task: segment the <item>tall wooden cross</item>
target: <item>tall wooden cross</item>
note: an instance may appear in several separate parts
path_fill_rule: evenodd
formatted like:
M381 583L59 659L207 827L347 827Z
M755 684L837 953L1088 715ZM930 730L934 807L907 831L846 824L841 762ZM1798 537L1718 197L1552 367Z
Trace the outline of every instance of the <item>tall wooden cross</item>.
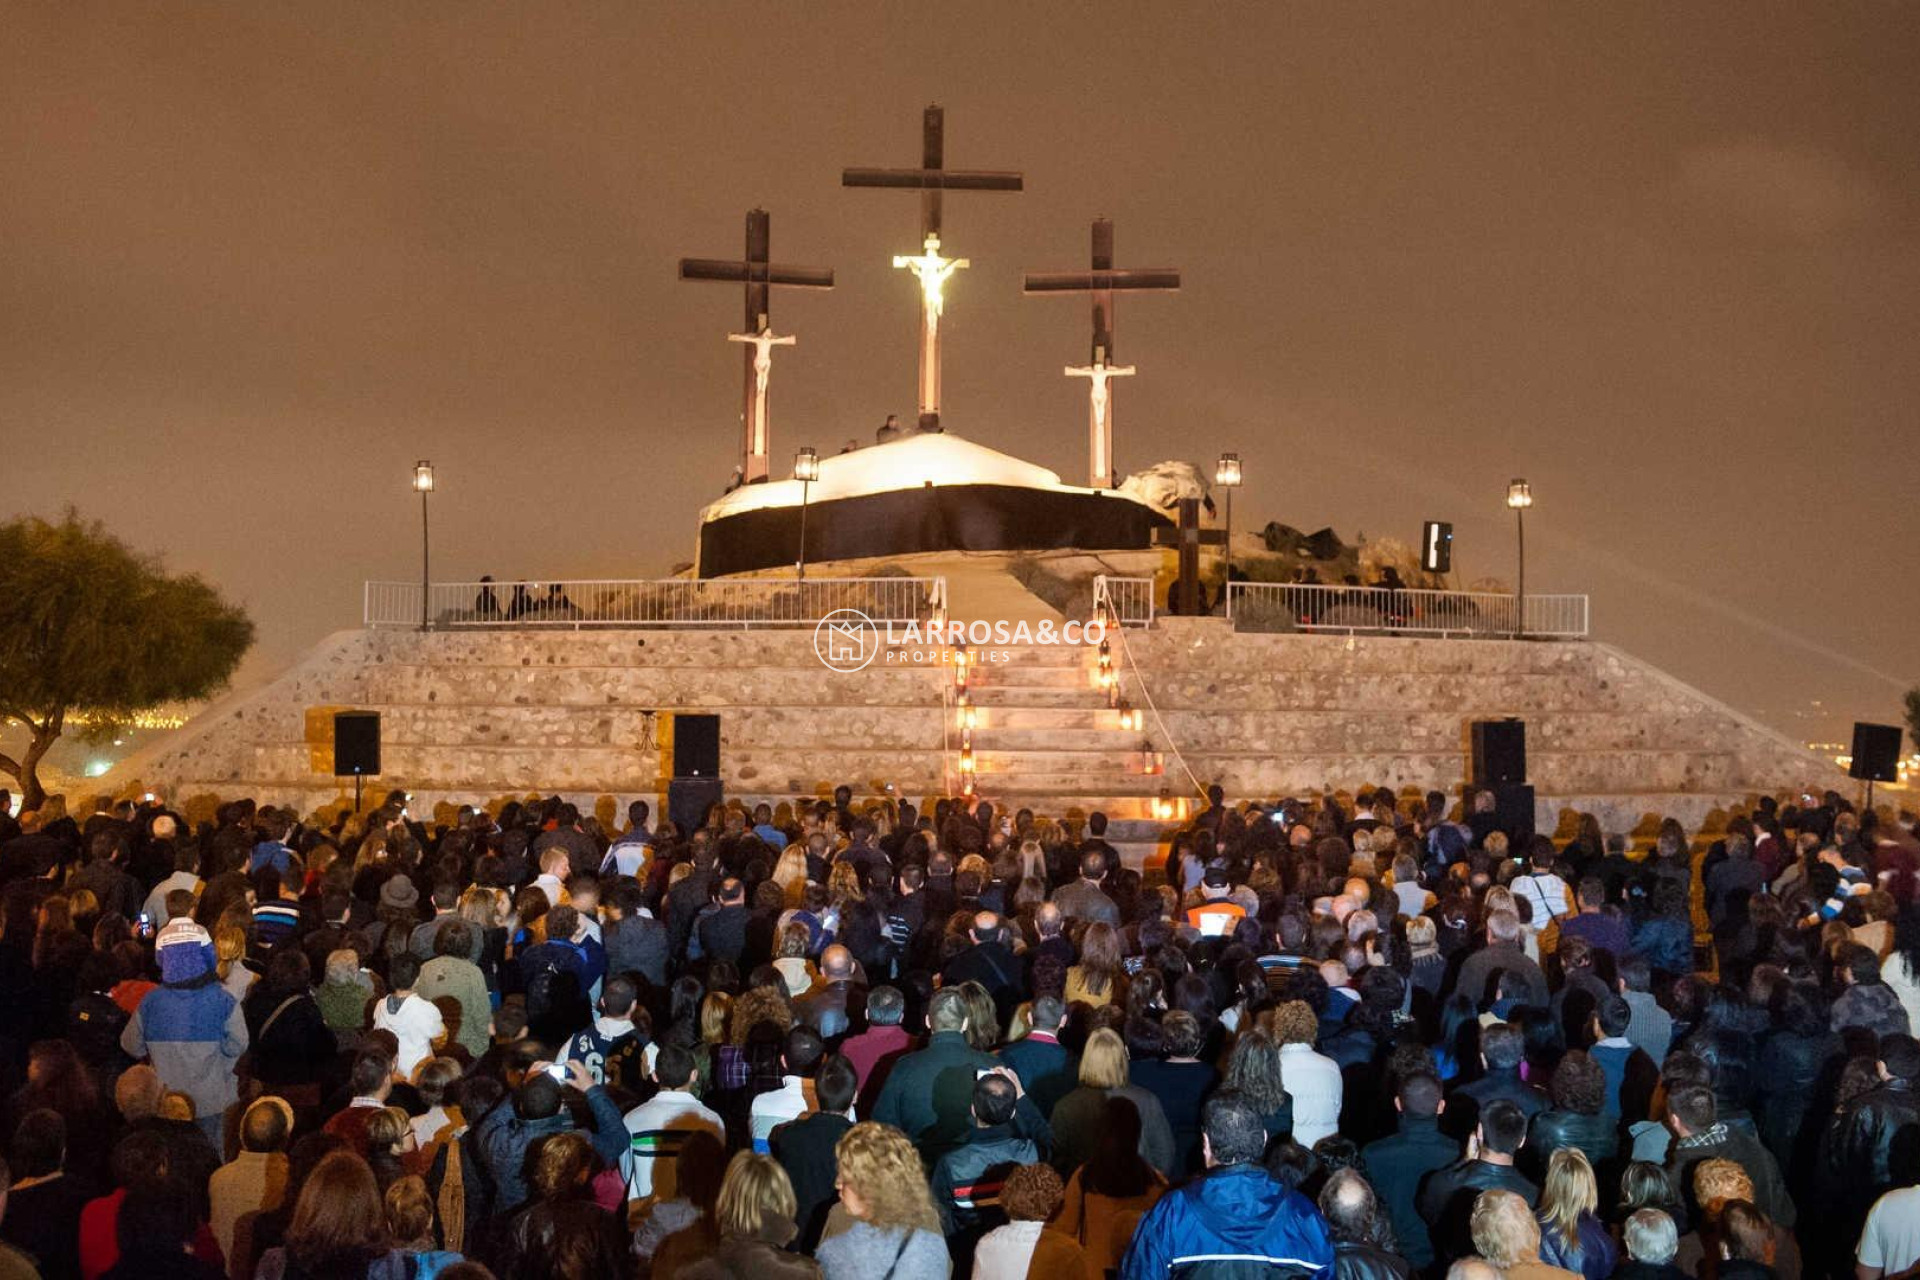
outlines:
M1024 178L1020 172L951 170L944 167L944 111L939 105L929 105L923 114L923 151L921 168L913 169L846 168L843 172L844 187L918 190L921 194L921 254L894 256L893 267L913 271L922 290L919 372L919 428L924 431L939 431L941 378L939 332L945 282L958 270L970 266L969 259L943 257L940 251L944 191L1022 191Z
M785 266L770 264L770 215L757 207L746 214L746 249L742 261L684 258L679 263L680 279L745 283L745 332L728 334L728 342L743 344L744 363L741 482L756 483L769 479L770 429L768 398L772 346L793 346L797 340L791 335L775 335L770 324L770 294L773 287L832 289L834 281L833 269Z
M1200 498L1183 497L1178 500L1178 527L1172 530L1161 527L1155 529L1154 546L1174 546L1177 550L1177 577L1174 585L1170 611L1179 616L1195 616L1202 613L1199 565L1200 548L1204 545L1223 545L1227 539L1221 530L1203 530L1200 526Z
M1085 272L1029 273L1024 278L1024 294L1089 293L1092 297L1092 347L1088 366L1066 366L1065 375L1089 378L1090 485L1097 488L1112 488L1116 481L1112 447L1112 403L1109 379L1134 375L1134 367L1114 364L1114 293L1122 291L1176 291L1182 283L1179 270L1167 268L1116 270L1113 265L1113 225L1108 219L1097 219L1092 225L1091 268Z

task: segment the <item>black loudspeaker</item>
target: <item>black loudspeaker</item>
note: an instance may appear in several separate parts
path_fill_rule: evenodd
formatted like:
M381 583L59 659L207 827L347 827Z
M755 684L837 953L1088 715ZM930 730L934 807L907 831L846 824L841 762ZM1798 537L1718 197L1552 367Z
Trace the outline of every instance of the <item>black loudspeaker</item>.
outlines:
M676 714L673 719L673 754L675 778L717 778L720 767L720 719L718 715L706 714L695 715Z
M1453 527L1449 522L1428 521L1423 524L1422 543L1422 568L1429 572L1446 573L1451 571Z
M1524 720L1510 718L1502 720L1485 720L1472 722L1472 780L1475 787L1494 788L1525 782L1527 776Z
M711 809L723 801L722 782L717 778L703 777L699 778L676 778L669 781L667 816L684 833L689 834L703 826Z
M1898 780L1898 763L1901 741L1901 729L1896 726L1857 722L1853 729L1849 776L1855 779L1879 782L1894 782Z
M378 776L381 771L381 718L378 712L355 711L336 713L334 717L334 776Z
M1535 794L1532 786L1523 783L1495 786L1497 829L1508 835L1511 853L1520 853L1535 834Z

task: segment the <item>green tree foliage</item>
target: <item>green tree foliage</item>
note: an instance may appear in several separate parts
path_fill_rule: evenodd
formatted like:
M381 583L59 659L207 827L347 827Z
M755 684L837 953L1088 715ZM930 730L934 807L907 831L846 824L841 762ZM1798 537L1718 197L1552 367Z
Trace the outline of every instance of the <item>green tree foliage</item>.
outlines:
M37 808L44 798L36 768L77 712L91 719L115 719L168 702L205 698L225 685L254 640L254 626L247 616L196 575L169 576L155 558L134 552L98 525L69 510L58 523L27 516L0 525L0 719L24 725L31 739L19 759L0 753L0 771L19 781L25 808Z

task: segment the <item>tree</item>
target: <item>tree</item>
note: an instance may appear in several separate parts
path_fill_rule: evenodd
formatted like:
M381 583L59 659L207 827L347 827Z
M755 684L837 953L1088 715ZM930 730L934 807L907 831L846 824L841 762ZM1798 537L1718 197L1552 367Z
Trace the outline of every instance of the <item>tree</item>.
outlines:
M202 699L224 687L253 641L255 628L243 610L229 603L197 575L167 576L157 559L134 552L95 522L85 522L71 508L57 524L29 516L0 524L0 721L24 725L30 740L19 760L0 752L0 771L19 781L26 810L39 807L45 794L37 775L38 765L76 714L108 722L166 702Z
M1910 739L1916 751L1920 751L1920 685L1905 693L1905 711Z

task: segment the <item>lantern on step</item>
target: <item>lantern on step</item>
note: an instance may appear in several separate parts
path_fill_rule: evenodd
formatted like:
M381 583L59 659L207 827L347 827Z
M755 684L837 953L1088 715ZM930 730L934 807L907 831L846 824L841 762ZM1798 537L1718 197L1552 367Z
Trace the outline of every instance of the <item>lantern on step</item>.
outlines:
M1164 755L1156 750L1150 740L1142 741L1140 751L1142 772L1150 776L1164 775Z
M977 726L977 714L976 707L963 694L959 700L959 727L964 731L970 731Z
M975 757L970 743L965 743L962 747L959 759L959 766L963 775L972 775L976 769Z
M957 688L964 693L968 684L969 655L966 649L962 648L954 650L955 683Z
M1173 803L1168 789L1163 786L1152 804L1152 810L1155 818L1162 821L1167 821L1172 819L1174 811Z

